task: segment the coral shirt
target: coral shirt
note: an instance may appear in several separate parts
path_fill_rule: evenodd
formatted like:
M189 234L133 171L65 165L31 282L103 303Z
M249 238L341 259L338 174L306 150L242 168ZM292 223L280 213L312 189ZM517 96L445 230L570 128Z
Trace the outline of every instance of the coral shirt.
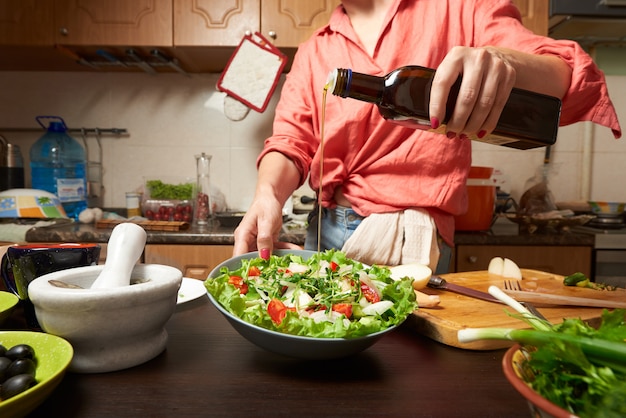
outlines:
M576 42L555 40L535 35L522 26L518 10L507 0L396 0L389 11L372 58L362 47L341 5L335 10L328 25L320 29L299 48L282 90L275 117L273 135L266 140L265 147L258 161L268 152L277 151L289 157L300 170L302 183L310 175L310 186L319 193L321 120L323 89L329 72L336 68L349 68L357 72L382 76L401 66L413 64L436 69L449 50L456 45L477 46L495 45L532 53L558 55L573 68L571 88L563 99L561 125L589 119L612 128L617 137L620 130L614 110L607 93L603 75ZM466 180L471 161L471 140L449 140L446 136L399 126L383 119L375 105L352 99L344 99L328 94L326 105L322 199L324 206L335 207L334 190L339 185L355 211L362 215L400 211L409 208L424 208L433 216L440 234L448 244L452 244L454 232L454 215L463 214L467 207Z

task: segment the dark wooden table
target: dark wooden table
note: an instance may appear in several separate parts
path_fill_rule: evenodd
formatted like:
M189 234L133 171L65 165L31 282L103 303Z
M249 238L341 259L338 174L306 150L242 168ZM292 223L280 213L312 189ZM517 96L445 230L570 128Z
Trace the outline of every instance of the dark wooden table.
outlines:
M205 297L179 306L167 326L169 337L167 349L156 358L142 365L122 371L100 374L67 374L52 395L33 413L32 417L197 417L201 416L338 417L529 417L530 413L525 401L506 381L501 368L504 351L467 351L443 345L403 327L389 334L364 352L346 359L319 362L301 361L276 355L259 348L240 336Z

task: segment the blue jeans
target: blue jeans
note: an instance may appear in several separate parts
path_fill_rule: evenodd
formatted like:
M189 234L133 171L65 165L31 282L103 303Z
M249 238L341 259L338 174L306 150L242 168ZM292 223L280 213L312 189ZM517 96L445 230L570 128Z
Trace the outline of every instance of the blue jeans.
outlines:
M352 209L340 205L333 209L323 208L321 225L322 229L320 250L324 251L332 248L341 249L346 241L347 241L364 218ZM308 217L308 225L304 248L307 250L318 251L318 209L316 206ZM439 239L440 258L434 274L444 274L449 272L452 250L443 240Z

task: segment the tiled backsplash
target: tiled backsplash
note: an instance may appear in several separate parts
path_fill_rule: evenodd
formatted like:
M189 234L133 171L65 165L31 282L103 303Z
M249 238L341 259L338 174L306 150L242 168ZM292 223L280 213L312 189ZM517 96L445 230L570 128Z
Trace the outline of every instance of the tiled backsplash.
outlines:
M252 198L256 179L255 160L272 128L273 109L279 94L278 89L267 111L262 114L251 111L242 122L230 121L223 113L223 94L215 89L218 74L194 74L190 79L177 74L102 73L1 72L0 89L3 93L0 103L0 127L36 128L35 115L54 115L63 117L69 127L126 128L130 134L126 137L102 137L105 191L103 207L124 207L126 192L140 188L146 176L168 176L195 177L195 155L204 152L213 156L211 164L212 183L224 193L231 210L246 210ZM626 163L626 142L614 140L608 128L581 123L560 129L558 140L551 153L558 176L552 176L550 186L557 201L577 201L586 196L582 188L584 167L583 160L584 134L591 130L593 135L590 179L591 191L589 197L594 200L626 200L626 190L623 180ZM525 183L543 162L544 149L521 151L477 143L473 152L474 165L492 166L505 174L510 192L518 199L523 191ZM608 76L609 89L622 123L626 128L626 76ZM19 133L0 130L8 140L21 146L26 162L29 148L42 133ZM27 184L31 175L26 167Z

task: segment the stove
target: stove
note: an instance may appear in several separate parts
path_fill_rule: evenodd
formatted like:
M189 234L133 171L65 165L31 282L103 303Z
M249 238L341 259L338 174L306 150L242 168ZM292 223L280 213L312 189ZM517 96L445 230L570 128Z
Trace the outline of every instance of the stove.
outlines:
M597 282L620 287L626 288L626 223L623 216L613 217L603 217L599 216L586 224L572 228L573 232L585 233L594 235L593 275L592 279Z

